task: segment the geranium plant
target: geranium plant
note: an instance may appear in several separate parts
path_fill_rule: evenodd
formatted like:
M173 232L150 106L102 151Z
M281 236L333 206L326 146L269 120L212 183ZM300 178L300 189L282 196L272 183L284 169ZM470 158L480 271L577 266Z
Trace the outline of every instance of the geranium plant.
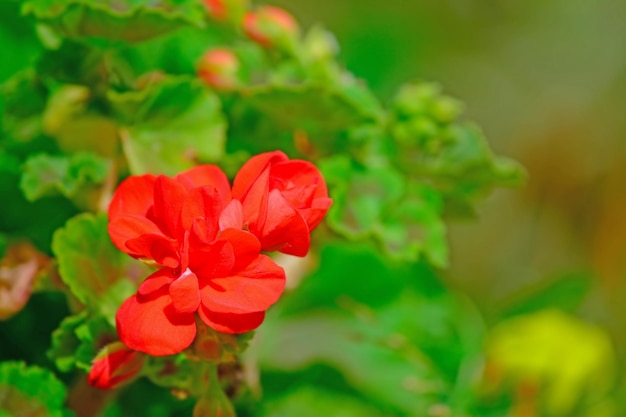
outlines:
M268 5L252 5L243 0L23 0L2 3L0 39L14 58L1 70L0 181L4 201L0 207L0 316L1 320L0 414L68 416L334 416L426 416L502 415L517 408L521 386L541 387L545 380L508 377L508 362L495 353L506 336L488 343L486 325L470 300L447 287L440 274L449 263L446 228L449 219L473 215L476 202L495 187L521 184L524 172L513 160L493 155L479 128L462 118L461 104L432 83L417 81L401 86L393 97L382 101L341 65L337 40L321 25L305 28L286 10ZM581 406L567 403L558 412Z

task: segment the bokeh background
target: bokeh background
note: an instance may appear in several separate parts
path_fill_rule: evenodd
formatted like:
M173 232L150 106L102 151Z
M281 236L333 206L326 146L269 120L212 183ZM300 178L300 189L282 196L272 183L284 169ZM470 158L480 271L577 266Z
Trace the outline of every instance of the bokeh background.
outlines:
M445 275L452 286L472 297L489 321L501 316L507 307L532 293L543 293L545 306L571 305L573 299L582 298L574 313L607 331L613 343L620 367L626 352L626 210L626 116L626 2L617 0L504 0L448 0L430 1L408 0L316 0L276 0L272 3L290 9L306 26L321 22L338 36L343 63L387 101L399 84L416 79L434 80L442 84L445 91L466 103L466 114L483 128L495 152L513 157L526 166L529 176L524 188L496 191L480 206L479 217L469 222L454 222L451 228L452 263ZM619 388L616 398L626 398L626 390Z
M569 403L580 392L598 390L599 396L611 391L610 405L602 398L600 410L584 416L609 417L626 415L626 384L622 378L626 353L626 169L626 0L385 0L273 0L267 2L290 10L306 29L319 22L335 34L341 47L340 60L349 70L367 83L385 103L389 101L401 84L417 80L437 81L447 93L465 102L465 116L481 126L496 154L509 156L523 163L529 175L525 185L517 189L498 189L479 205L477 218L452 221L448 234L452 247L451 266L442 273L447 284L459 294L466 295L480 309L489 333L498 341L490 354L514 368L536 370L552 380L553 397ZM11 47L29 50L34 42L32 33L21 32L18 22L14 30L0 31L0 44L7 46L0 54L0 82L25 64L11 59ZM0 0L0 12L4 21L20 22L16 4ZM517 407L515 417L536 417L534 405ZM295 379L290 372L282 380L274 376L275 393L284 389L283 382ZM265 378L264 393L271 393L272 378ZM521 391L516 400L537 397ZM333 373L326 380L330 389L337 378ZM50 334L40 334L42 344L48 343ZM486 379L498 380L485 367ZM571 416L557 411L549 415ZM317 396L309 404L320 404ZM302 396L294 400L301 406ZM554 311L566 311L564 317ZM339 266L344 259L334 259Z

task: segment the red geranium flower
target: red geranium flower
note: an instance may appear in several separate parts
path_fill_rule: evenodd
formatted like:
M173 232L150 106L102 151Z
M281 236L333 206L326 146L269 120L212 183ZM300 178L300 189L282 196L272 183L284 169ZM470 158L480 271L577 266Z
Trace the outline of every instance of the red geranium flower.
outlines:
M300 160L291 160L282 152L276 151L261 154L253 157L243 166L235 177L232 192L233 199L223 212L221 222L223 226L234 227L244 227L259 238L263 250L268 251L277 250L284 253L299 256L305 256L310 246L310 232L322 221L332 202L328 195L326 184L319 170L311 162Z
M200 319L217 331L229 333L241 333L255 329L263 320L265 310L278 299L283 290L285 280L284 271L269 258L260 254L261 245L254 235L239 228L220 227L220 215L231 200L230 186L223 172L214 166L206 165L191 169L173 178L149 175L131 177L122 183L115 193L109 208L109 233L114 244L121 250L134 257L150 261L161 268L144 281L136 294L127 299L117 312L117 331L122 342L132 349L154 355L169 355L182 351L192 343L196 334L196 312Z

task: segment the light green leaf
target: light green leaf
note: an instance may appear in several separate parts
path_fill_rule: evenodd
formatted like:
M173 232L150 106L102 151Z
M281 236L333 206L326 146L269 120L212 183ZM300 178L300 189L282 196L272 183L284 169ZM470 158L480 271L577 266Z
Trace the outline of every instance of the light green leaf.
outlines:
M90 153L77 153L70 156L64 155L55 156L43 154L39 154L29 157L22 168L23 172L21 177L20 186L26 197L31 202L46 196L62 195L75 202L80 207L90 207L89 200L97 197L98 185L102 184L107 176L111 165L110 161Z
M221 111L219 98L196 79L185 77L169 77L157 84L151 85L145 91L118 93L110 91L108 97L125 126L121 131L123 149L133 174L158 173L172 175L189 168L200 162L215 162L222 156L225 138L225 125Z
M402 260L416 262L419 258L423 253L432 265L439 267L447 267L448 259L448 247L445 224L442 218L442 204L441 197L437 192L418 184L409 184L407 194L383 216L382 223L375 231L381 245L390 256Z
M323 249L319 270L304 280L298 289L285 297L269 314L259 333L261 366L271 372L302 372L313 364L323 364L337 369L351 387L374 404L399 410L395 415L422 416L433 406L463 409L469 393L476 385L479 374L484 325L475 308L465 299L448 292L431 270L422 264L411 267L391 265L368 246L334 245Z
M0 410L5 412L12 416L35 416L58 417L69 417L75 414L63 407L66 395L65 386L48 370L34 366L28 366L20 362L5 362L0 364Z
M54 361L58 369L63 372L68 372L76 368L87 372L91 369L92 361L101 348L111 341L117 340L114 324L108 323L106 319L100 316L90 317L86 310L76 315L66 317L52 334L52 344L46 355Z
M127 285L116 287L117 281L126 280L135 283L149 275L149 269L139 262L122 253L111 243L107 231L107 218L105 214L81 214L68 221L64 227L56 231L53 238L52 249L57 258L61 279L68 285L74 296L90 310L105 316L110 323L114 323L114 313L121 303L121 297L110 295L111 288L123 288L125 293L129 290Z
M32 15L69 38L85 39L97 44L106 46L112 42L139 42L189 25L202 26L204 22L203 17L203 11L199 2L191 0L155 0L149 1L131 0L119 1L114 4L105 0L28 0L23 3L22 13L26 15Z
M438 85L429 83L416 83L403 86L392 103L392 123L388 126L395 149L392 153L393 160L402 170L415 179L431 186L442 194L445 204L446 214L465 215L473 212L473 202L496 186L517 186L525 180L525 173L519 164L507 158L495 156L491 150L481 131L475 126L469 123L458 121L462 108L461 104L453 98L443 95Z
M76 336L76 328L84 323L88 314L84 310L81 314L65 317L59 326L52 334L52 343L50 348L47 352L47 356L54 361L58 369L63 372L70 372L74 367L76 362L75 351L80 343Z
M394 203L403 194L405 185L403 178L395 171L387 167L357 167L347 157L335 157L321 161L319 165L330 188L330 194L334 201L327 218L327 222L332 229L347 237L355 239L369 236L381 221L381 217L386 207Z

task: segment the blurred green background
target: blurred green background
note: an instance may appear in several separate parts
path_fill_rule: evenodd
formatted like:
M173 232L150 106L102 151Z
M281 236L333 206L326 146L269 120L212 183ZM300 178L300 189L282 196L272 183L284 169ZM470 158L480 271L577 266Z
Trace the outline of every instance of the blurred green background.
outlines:
M445 274L455 288L470 295L490 321L501 315L506 307L534 293L543 293L547 304L560 305L582 293L584 298L576 314L609 330L620 359L626 357L626 279L626 151L626 1L607 0L587 1L575 0L448 0L430 1L408 0L317 0L275 0L273 4L288 8L307 26L320 22L335 33L341 46L341 58L349 70L365 80L386 101L401 83L416 79L439 81L447 92L465 102L467 115L483 128L495 152L517 158L528 169L529 181L519 190L498 190L480 206L478 221L453 223L450 232L452 247L451 267Z
M452 248L451 267L443 272L446 284L475 303L484 317L493 340L486 350L503 368L533 370L551 381L556 410L549 415L560 415L557 404L570 402L583 385L594 385L599 395L611 391L617 407L587 414L594 417L626 414L626 385L621 376L626 355L626 284L626 194L622 180L626 177L624 144L626 125L626 1L620 0L440 0L436 1L374 0L275 0L270 3L288 9L307 28L319 22L335 34L341 47L340 59L352 73L363 79L387 103L401 84L416 80L436 81L466 105L466 116L482 127L495 153L515 158L526 167L530 179L521 189L497 190L479 206L477 219L452 222L449 233ZM288 369L268 373L263 379L264 394L279 393L297 377L310 378L311 386L322 380L327 387L384 403L410 404L417 389L414 380L406 380L406 392L391 388L392 373L403 371L404 362L394 368L381 359L375 369L363 369L352 353L379 360L378 351L349 351L355 347L341 340L313 339L301 329L312 328L312 334L347 334L355 322L310 316L310 322L278 322L281 333L267 326L264 366L271 368L273 358ZM416 281L413 288L401 288L406 276L428 278L422 270L399 271L390 281L397 284L399 302L388 309L380 299L377 271L385 271L373 253L330 248L322 256L321 272L306 290L327 294L314 285L340 283L342 268L350 261L361 267L355 275L370 273L371 288L365 285L349 287L353 299L377 308L383 323L394 329L412 329L444 364L455 370L454 360L442 357L458 346L436 346L450 321L445 312L467 314L466 320L453 316L461 328L478 328L466 338L482 341L482 324L464 308L449 307L441 290ZM34 32L0 31L2 80L26 64L9 58L12 46L27 51L35 42ZM334 404L319 398L320 392L299 390L282 403L283 410L270 402L268 415L301 415L301 404ZM311 363L299 363L288 354L306 352L311 356L334 357L353 380L345 381L331 365L313 364L306 374L291 372ZM283 306L287 318L308 307L306 296L296 297ZM0 4L3 21L18 21L17 9ZM377 341L380 336L368 320L363 333ZM537 416L532 410L519 407L514 417ZM549 308L558 307L584 320L576 321ZM416 323L412 314L425 321L442 316L440 322ZM356 395L348 390L350 383L358 386L363 393ZM486 380L499 382L486 365ZM533 398L532 393L518 392L516 399ZM367 415L359 406L351 405L355 415ZM618 375L617 390L613 392L614 375ZM356 303L341 308L359 310ZM432 334L417 332L432 326ZM413 350L402 355L413 359Z

